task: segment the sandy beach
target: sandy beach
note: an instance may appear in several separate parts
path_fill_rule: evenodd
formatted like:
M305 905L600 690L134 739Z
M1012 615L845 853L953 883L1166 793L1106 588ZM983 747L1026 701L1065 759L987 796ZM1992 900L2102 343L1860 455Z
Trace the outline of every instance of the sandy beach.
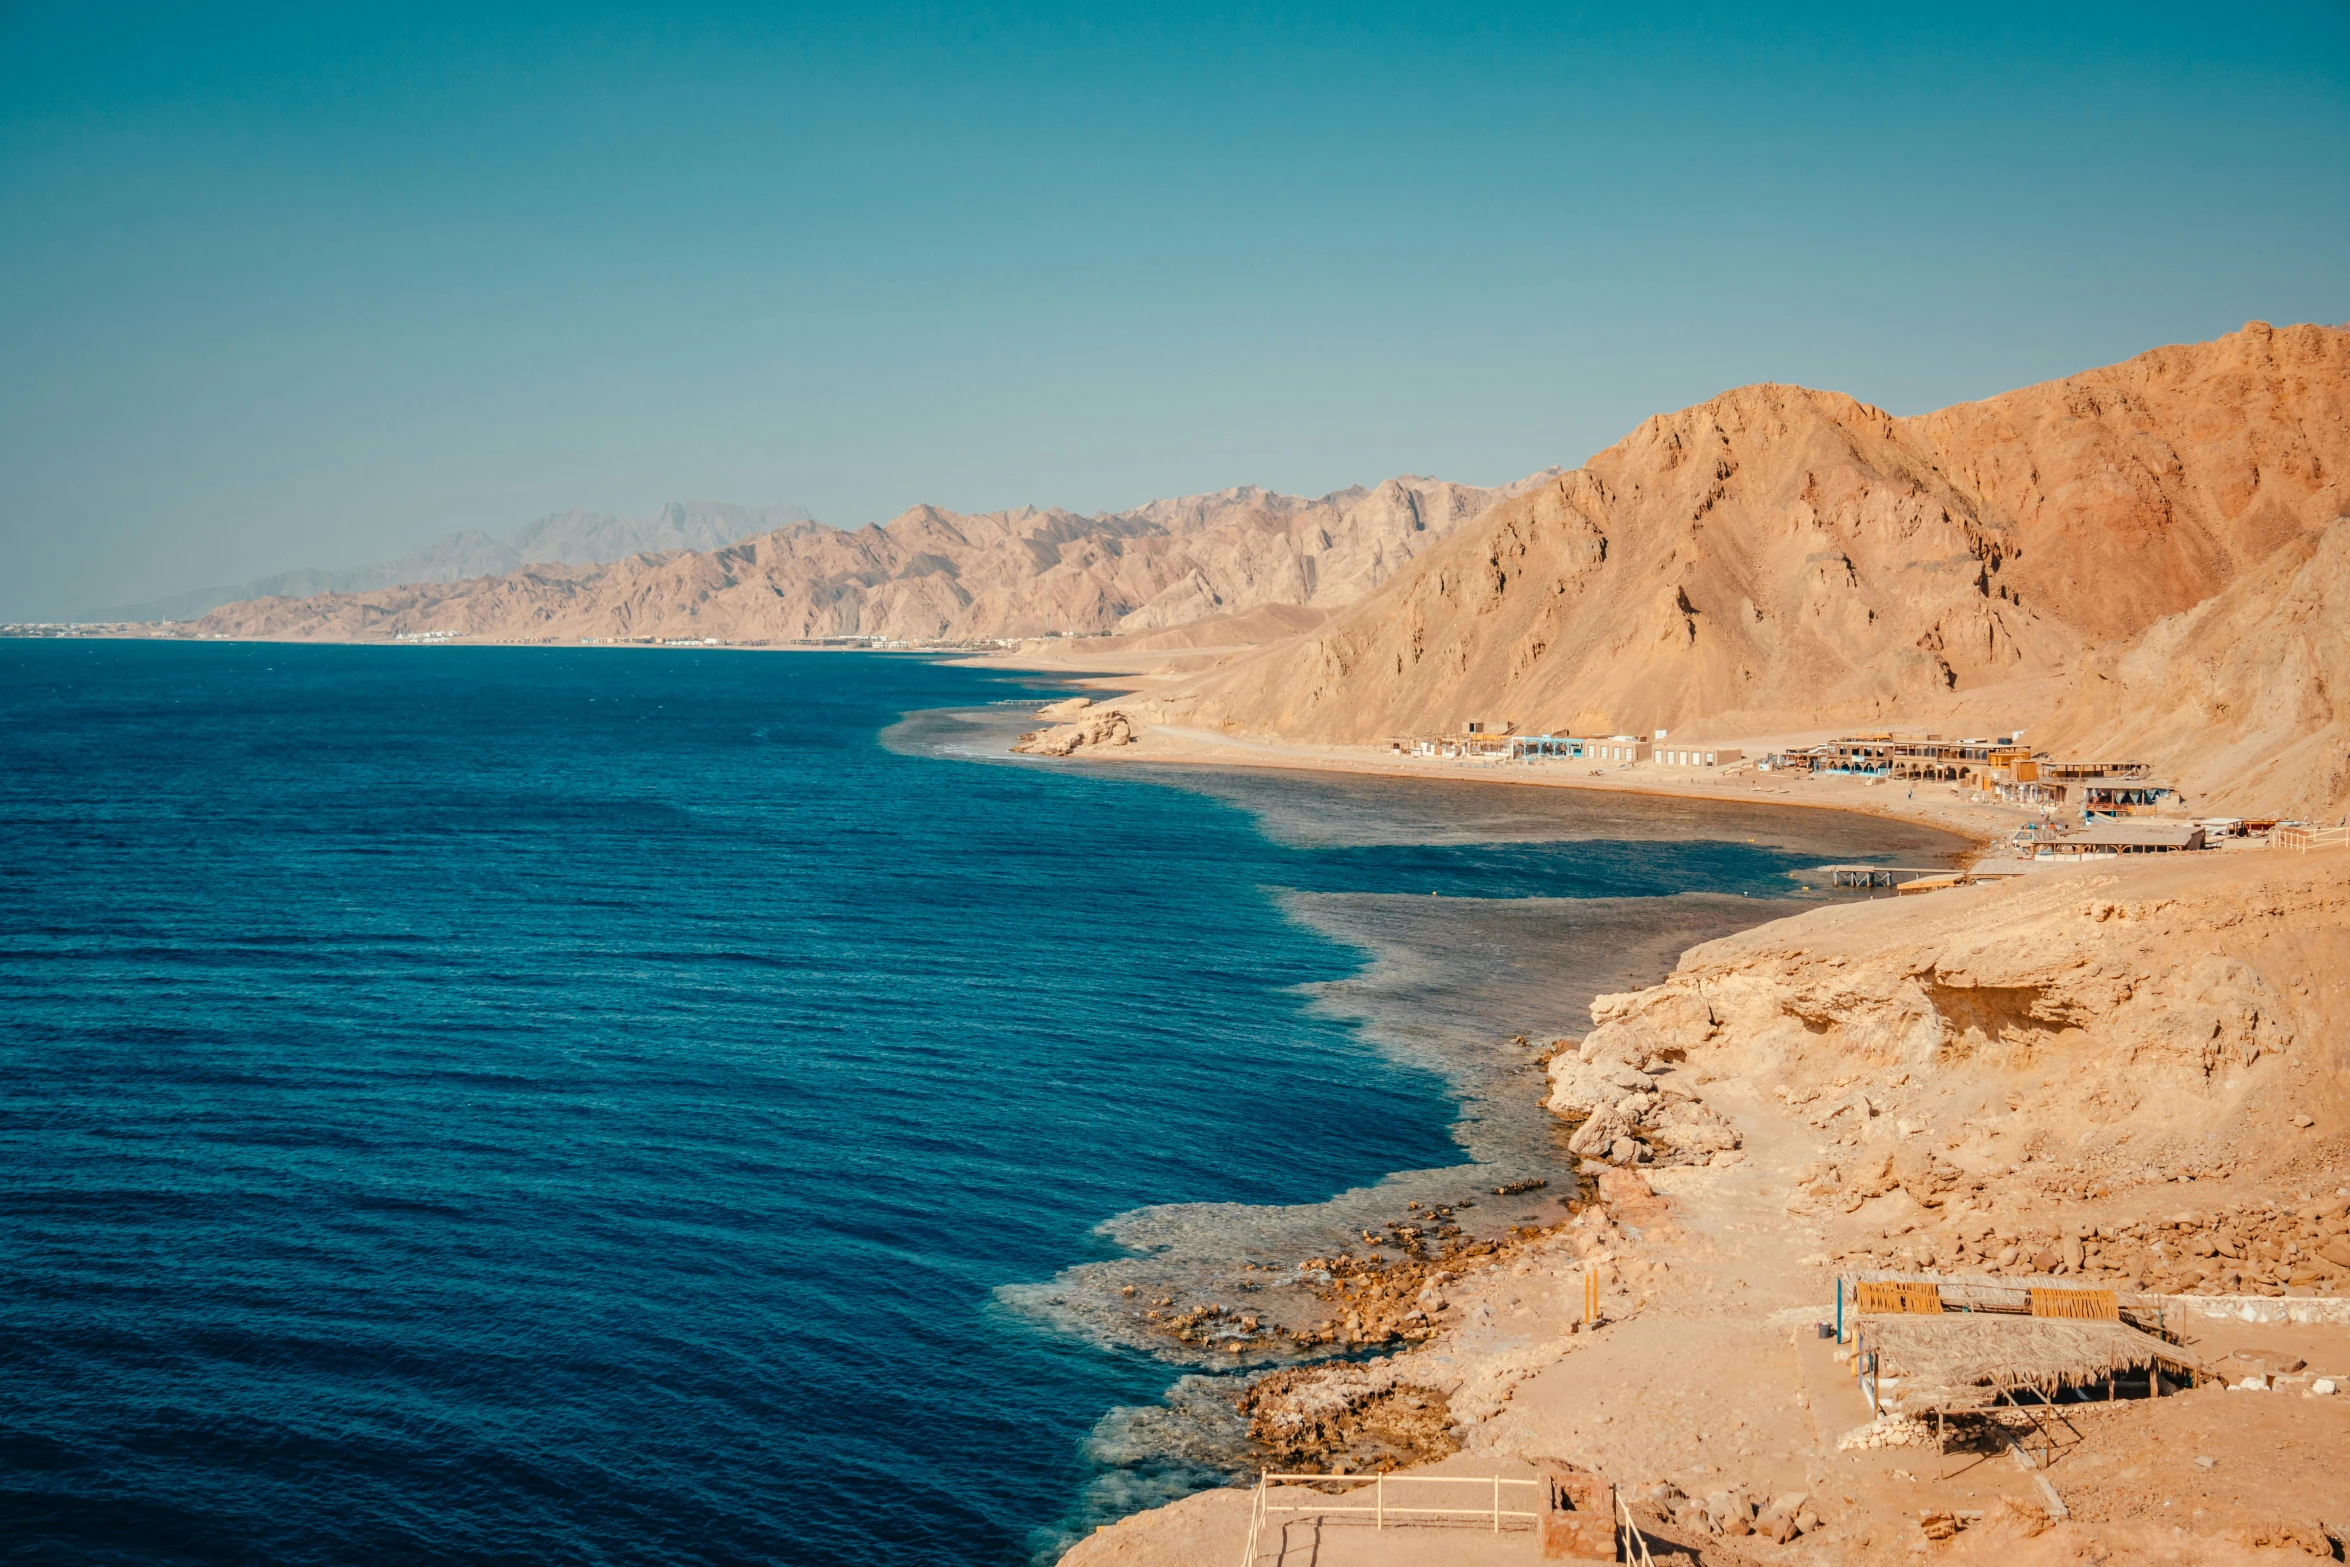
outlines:
M1875 783L1865 779L1761 772L1751 760L1776 749L1825 739L1833 730L1711 738L1707 743L1740 749L1748 760L1716 769L1676 768L1646 763L1602 768L1579 762L1460 761L1405 755L1385 746L1318 744L1147 722L1136 726L1131 744L1086 747L1087 760L1298 770L1641 794L1680 799L1783 805L1853 812L1932 826L1989 847L2042 816L2037 811L1996 803L1971 803L1956 785ZM1088 697L1097 713L1145 703L1170 666L1156 658L1133 659L1131 669L1112 673L1077 672L1056 658L997 655L957 662L1066 677L1073 692Z

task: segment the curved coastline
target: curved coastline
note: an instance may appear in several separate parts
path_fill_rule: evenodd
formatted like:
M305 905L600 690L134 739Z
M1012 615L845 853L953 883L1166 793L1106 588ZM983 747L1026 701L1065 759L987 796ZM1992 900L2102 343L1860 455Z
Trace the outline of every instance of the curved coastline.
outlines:
M1460 1240L1508 1245L1519 1232L1555 1230L1580 1188L1560 1121L1542 1107L1547 1040L1583 1032L1593 997L1656 982L1693 946L1818 905L1783 880L1777 898L1690 890L1667 896L1470 898L1285 888L1276 899L1289 918L1365 955L1356 971L1316 986L1315 1009L1349 1018L1383 1055L1439 1073L1454 1097L1461 1164L1402 1172L1317 1202L1270 1208L1235 1202L1162 1205L1107 1217L1095 1231L1121 1254L1073 1265L1049 1280L999 1287L998 1302L1021 1319L1110 1349L1151 1354L1183 1371L1156 1406L1118 1406L1104 1413L1086 1447L1090 1471L1068 1516L1038 1544L1045 1559L1120 1517L1218 1485L1251 1467L1256 1450L1234 1402L1251 1376L1277 1367L1370 1356L1382 1345L1312 1342L1311 1324L1329 1310L1325 1295L1299 1285L1300 1260L1350 1247L1416 1211L1459 1208ZM1706 824L1739 830L1703 836L1709 844L1761 825L1811 854L1865 853L1888 833L1885 816L1851 811L1838 823L1805 800L1800 816L1739 796L1692 799L1625 789L1541 798L1477 789L1502 777L1365 776L1371 769L1273 767L1120 754L1121 762L1168 762L1123 776L1213 794L1250 811L1264 832L1404 851L1415 841L1495 845L1500 853L1582 838L1596 847L1626 833L1660 844L1686 843ZM1029 766L1084 768L1085 762L1009 758L1002 749L1031 708L1012 702L988 709L913 715L884 741L924 748L941 740L915 731L955 724L954 754ZM1957 859L1970 843L1929 823L1905 821L1886 851ZM1212 1306L1214 1337L1177 1338L1163 1318ZM1516 1197L1494 1196L1493 1187L1546 1183Z

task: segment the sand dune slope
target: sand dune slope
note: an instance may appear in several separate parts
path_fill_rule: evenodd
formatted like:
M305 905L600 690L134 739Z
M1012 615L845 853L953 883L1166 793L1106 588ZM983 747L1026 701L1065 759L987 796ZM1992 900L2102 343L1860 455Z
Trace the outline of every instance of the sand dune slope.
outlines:
M2195 608L2159 621L2134 642L2103 651L2089 662L2045 732L2048 743L2082 754L2149 758L2174 777L2198 810L2292 815L2311 820L2336 820L2350 803L2350 517L2342 517L2317 534L2297 536L2261 566Z

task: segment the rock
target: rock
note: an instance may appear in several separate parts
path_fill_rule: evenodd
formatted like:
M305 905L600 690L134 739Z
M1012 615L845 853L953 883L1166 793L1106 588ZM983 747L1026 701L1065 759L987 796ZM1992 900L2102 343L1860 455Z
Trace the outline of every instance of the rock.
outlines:
M1932 1445L1937 1440L1932 1424L1919 1420L1887 1415L1846 1433L1836 1445L1839 1452L1859 1451L1901 1446Z
M1707 1512L1717 1529L1729 1536L1744 1536L1753 1533L1753 1522L1750 1507L1743 1495L1735 1491L1724 1490L1710 1493L1707 1499Z
M1562 1053L1553 1058L1547 1070L1552 1087L1547 1106L1553 1113L1566 1117L1589 1116L1605 1105L1611 1105L1623 1096L1624 1090L1613 1081L1608 1067L1588 1065L1573 1053Z
M1949 1539L1959 1532L1959 1521L1954 1513L1946 1511L1922 1511L1919 1516L1919 1525L1921 1532L1928 1541L1940 1541Z
M2331 1396L2337 1392L2338 1386L2334 1378L2319 1378L2314 1380L2309 1391L2315 1396Z
M1569 1152L1580 1157L1608 1157L1617 1139L1635 1136L1639 1129L1639 1121L1627 1117L1611 1105L1594 1111L1569 1140Z
M1661 1096L1649 1102L1652 1107L1643 1115L1646 1139L1653 1145L1674 1152L1693 1155L1731 1151L1742 1147L1743 1137L1734 1125L1711 1108L1696 1100Z
M2054 1274L2063 1264L2065 1259L2058 1253L2043 1249L2032 1256L2031 1261L2035 1269L2042 1274Z
M1063 758L1087 747L1114 748L1134 744L1135 737L1131 723L1126 714L1116 709L1108 709L1086 715L1077 721L1022 735L1012 748L1016 753Z

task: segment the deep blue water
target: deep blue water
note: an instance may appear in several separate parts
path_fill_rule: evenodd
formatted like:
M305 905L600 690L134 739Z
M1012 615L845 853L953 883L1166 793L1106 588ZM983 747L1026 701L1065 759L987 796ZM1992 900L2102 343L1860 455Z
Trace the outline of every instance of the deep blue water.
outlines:
M1311 1202L1387 1173L1457 1161L1446 1082L1381 1051L1309 994L1362 959L1285 914L1280 891L1501 896L1783 890L1787 850L1730 843L1460 842L1437 846L1277 839L1230 793L878 742L901 713L1019 696L1005 676L882 657L0 641L0 1549L10 1560L81 1563L1022 1562L1053 1536L1087 1475L1081 1440L1111 1405L1150 1402L1174 1374L1165 1363L1058 1334L999 1305L995 1292L1106 1254L1095 1225L1142 1204Z

